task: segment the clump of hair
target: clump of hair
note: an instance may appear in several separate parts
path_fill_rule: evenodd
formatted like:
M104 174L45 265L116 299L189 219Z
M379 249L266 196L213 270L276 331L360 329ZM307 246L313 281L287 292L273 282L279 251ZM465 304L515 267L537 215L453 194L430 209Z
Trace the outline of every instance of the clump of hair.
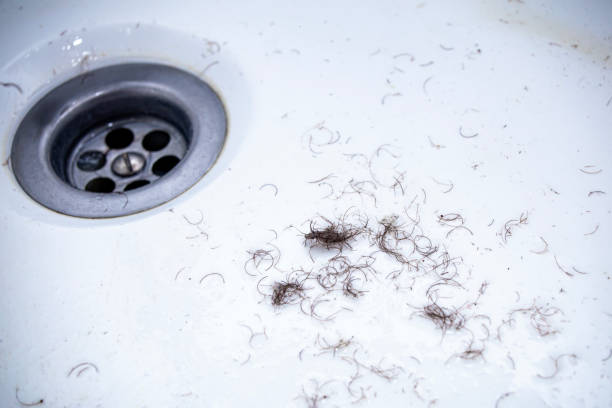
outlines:
M382 252L394 258L400 263L405 264L410 261L396 248L399 241L406 240L410 238L409 234L402 230L402 226L398 223L398 216L394 215L386 217L379 221L381 228L374 237L375 244L379 249Z
M345 221L345 217L340 218L336 223L324 217L321 217L325 225L319 228L313 220L310 224L309 231L304 235L305 243L312 248L337 249L339 252L346 248L351 248L350 243L367 228L367 223L363 226L356 226Z
M273 285L273 289L271 297L271 301L274 306L280 306L288 304L293 304L305 298L304 293L305 289L303 285L303 281L294 278L285 281L275 282Z
M460 330L464 327L466 320L462 313L458 309L442 307L434 301L424 307L418 314L430 320L440 329L444 332L450 329Z

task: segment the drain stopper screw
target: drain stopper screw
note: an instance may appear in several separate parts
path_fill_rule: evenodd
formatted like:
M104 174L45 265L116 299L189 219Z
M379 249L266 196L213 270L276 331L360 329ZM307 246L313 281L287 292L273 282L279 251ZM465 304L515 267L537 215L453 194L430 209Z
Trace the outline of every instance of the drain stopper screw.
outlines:
M119 176L123 177L127 177L132 176L140 172L144 167L146 162L145 158L141 154L133 152L126 152L115 158L111 166L112 171Z

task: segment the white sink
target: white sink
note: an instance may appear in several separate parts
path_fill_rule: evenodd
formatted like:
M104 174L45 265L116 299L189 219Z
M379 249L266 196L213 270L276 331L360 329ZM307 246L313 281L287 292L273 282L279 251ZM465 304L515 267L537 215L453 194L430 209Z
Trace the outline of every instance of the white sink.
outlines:
M612 320L610 243L612 239L612 77L612 6L611 2L523 1L500 2L306 2L232 2L58 1L42 3L4 1L0 6L0 90L0 257L0 406L99 407L357 406L490 407L604 407L612 405ZM81 219L55 213L30 199L17 183L8 160L14 131L30 106L52 88L71 76L121 61L154 61L176 66L199 76L220 93L229 117L227 142L219 161L199 183L178 198L141 214L102 220ZM408 215L421 221L412 236L421 246L425 235L437 250L424 264L453 257L446 275L398 264L396 258L377 251L375 237L359 236L342 253L354 260L371 255L376 261L356 284L366 292L355 298L338 291L326 293L314 278L337 251L305 247L303 234L318 214L335 220L348 210L360 213L377 232L384 217L396 214L410 231ZM272 286L294 269L312 270L302 304L272 306ZM424 315L432 300L465 316L465 327L442 329ZM259 248L282 254L275 268L264 258L257 269L248 252ZM451 274L455 281L428 293L428 287Z

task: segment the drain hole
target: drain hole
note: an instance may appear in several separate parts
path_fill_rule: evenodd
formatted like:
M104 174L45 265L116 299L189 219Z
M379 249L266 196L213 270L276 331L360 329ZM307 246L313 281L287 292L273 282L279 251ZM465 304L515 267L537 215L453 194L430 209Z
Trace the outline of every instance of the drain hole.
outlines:
M113 130L106 135L105 141L109 148L114 149L122 149L127 147L133 142L134 136L131 130L124 128L119 128Z
M127 185L124 189L124 191L128 191L136 189L147 185L151 183L147 180L137 180Z
M84 171L93 171L98 170L103 167L106 163L106 158L103 152L97 151L87 151L80 155L77 161L77 167Z
M164 156L156 161L153 165L152 170L153 173L158 176L163 176L171 170L178 164L180 160L175 156Z
M147 150L153 152L161 150L167 146L170 140L169 134L163 131L156 130L147 134L144 138L142 142L142 146Z
M85 190L92 192L101 193L109 193L113 191L115 187L114 181L108 178L100 177L101 178L96 178L88 182L86 186L85 185Z

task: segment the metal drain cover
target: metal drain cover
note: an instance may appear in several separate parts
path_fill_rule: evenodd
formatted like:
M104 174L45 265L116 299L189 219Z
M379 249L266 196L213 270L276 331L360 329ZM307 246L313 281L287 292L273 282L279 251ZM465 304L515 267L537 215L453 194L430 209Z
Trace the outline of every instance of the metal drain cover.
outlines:
M131 214L157 206L179 195L198 181L213 165L224 145L226 134L226 114L220 98L207 84L192 74L173 67L157 64L132 63L111 66L90 71L71 79L55 88L39 100L24 117L15 134L11 154L12 167L18 181L27 194L46 207L64 214L90 218L104 218Z

